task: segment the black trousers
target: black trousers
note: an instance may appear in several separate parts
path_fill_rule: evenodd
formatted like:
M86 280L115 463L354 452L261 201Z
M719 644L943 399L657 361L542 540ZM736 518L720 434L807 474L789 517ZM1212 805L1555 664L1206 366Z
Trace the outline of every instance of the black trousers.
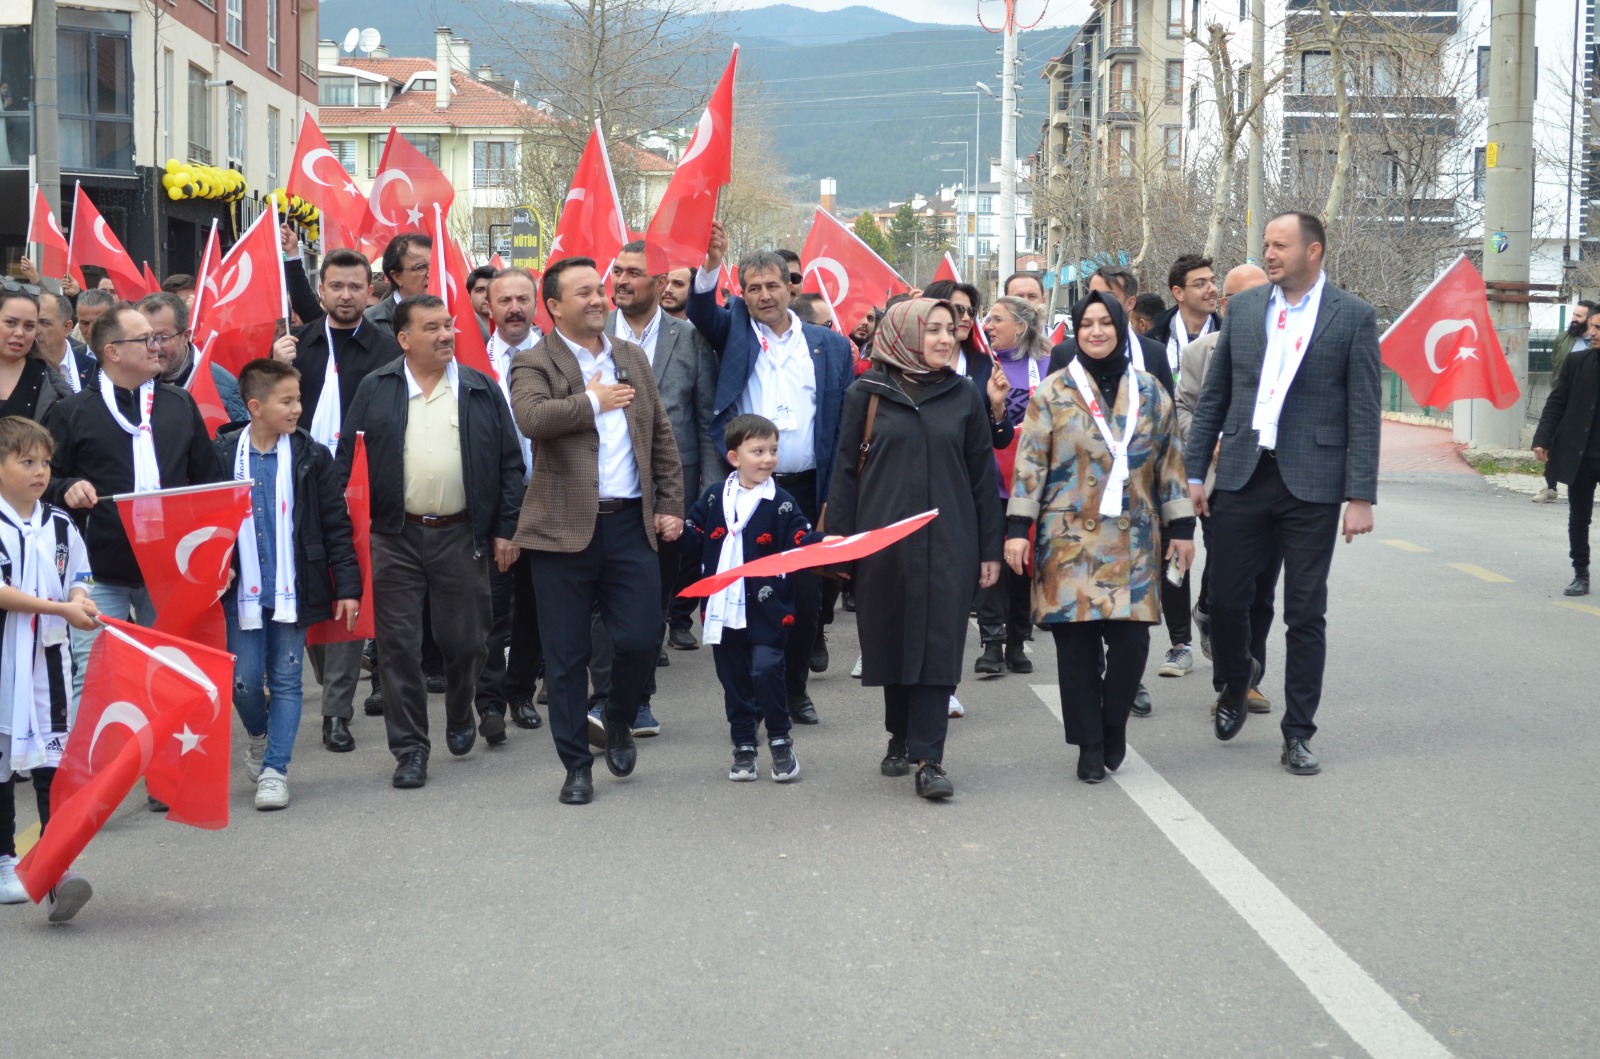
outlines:
M1250 674L1251 609L1260 577L1277 555L1282 557L1284 586L1284 616L1286 628L1285 709L1281 726L1285 737L1310 738L1316 731L1314 717L1320 702L1326 657L1327 580L1339 528L1339 503L1311 503L1295 498L1284 483L1275 458L1264 451L1252 478L1239 490L1216 490L1211 502L1212 559L1209 611L1211 617L1214 670L1226 688L1246 691Z
M607 716L631 724L654 670L662 634L659 561L647 538L638 507L626 507L622 511L598 516L590 543L579 553L529 551L544 652L551 732L564 767L592 766L594 756L587 742L587 668L593 648L590 617L596 605L614 648Z
M493 620L488 643L488 656L476 688L476 705L480 716L489 712L506 713L508 700L513 697L533 699L539 667L542 661L542 645L538 626L536 597L528 557L523 553L507 571L491 568L491 599Z
M592 652L588 667L591 691L589 701L590 705L610 699L614 646L597 607L591 613ZM669 595L678 579L679 567L692 565L682 561L682 556L674 547L663 542L658 542L658 556L661 578L663 619L667 618L673 598ZM657 690L655 667L653 663L640 705L651 702Z
M1125 727L1146 664L1150 642L1150 625L1142 622L1098 620L1094 621L1053 623L1049 627L1056 645L1061 712L1067 744L1092 747L1103 745L1105 729Z
M981 642L986 645L997 642L1017 643L1032 639L1031 604L1032 579L1028 573L1018 574L1002 563L999 577L993 586L978 589L976 608Z
M371 533L375 629L389 747L396 757L414 749L429 750L428 698L422 661L425 596L430 602L429 623L440 654L447 685L445 696L447 731L472 726L475 691L488 654L487 642L492 623L489 555L477 553L471 521L444 527L427 527L407 522L399 534Z
M791 699L806 694L809 673L809 658L822 626L823 582L827 580L809 571L802 571L789 576L795 595L795 621L786 650L786 688ZM805 515L814 525L819 515L820 504L815 470L789 475L774 475L777 485L792 495ZM837 599L837 586L833 586L833 598Z
M1254 597L1250 607L1250 655L1259 664L1261 673L1256 682L1258 688L1267 671L1267 646L1271 624L1275 615L1275 599L1282 562L1274 547L1271 559L1256 580ZM1208 558L1201 575L1198 609L1202 615L1209 615L1209 592L1211 564ZM1209 557L1213 546L1210 518L1200 520L1206 552ZM1220 692L1223 688L1223 682L1214 668L1213 681L1214 689Z
M1179 585L1172 584L1166 576L1170 560L1163 559L1160 578L1161 603L1164 621L1169 637L1170 644L1174 647L1184 646L1192 644L1191 593L1190 576L1187 571Z
M15 834L16 822L15 790L17 779L14 775L0 785L0 856L16 856ZM57 768L36 768L31 770L31 782L34 789L38 818L41 824L41 833L48 823L50 815L50 793Z
M887 685L883 688L885 701L885 727L891 736L906 741L907 757L913 762L942 762L949 720L949 700L956 686L910 685Z
M1590 553L1589 534L1592 517L1594 497L1597 483L1600 479L1600 460L1585 459L1579 466L1578 470L1568 488L1569 504L1569 546L1571 560L1575 570L1587 572L1590 565Z
M751 642L745 629L723 629L720 643L712 646L715 668L724 692L725 708L733 744L737 746L756 746L759 723L765 723L769 740L788 734L792 727L784 681L785 654L781 648Z

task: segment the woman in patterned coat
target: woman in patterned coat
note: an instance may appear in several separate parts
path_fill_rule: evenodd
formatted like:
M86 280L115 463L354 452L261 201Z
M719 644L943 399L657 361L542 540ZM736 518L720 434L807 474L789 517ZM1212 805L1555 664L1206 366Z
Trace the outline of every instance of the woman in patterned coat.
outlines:
M1078 778L1094 784L1121 764L1126 752L1125 726L1148 655L1150 625L1160 621L1160 585L1163 551L1185 572L1193 558L1194 517L1188 497L1172 401L1153 376L1133 369L1127 357L1125 312L1116 298L1095 292L1076 304L1072 314L1078 352L1065 369L1047 377L1032 398L1020 429L1004 556L1012 570L1021 573L1029 556L1032 530L1033 620L1053 633L1057 648L1058 677L1066 742L1079 747Z

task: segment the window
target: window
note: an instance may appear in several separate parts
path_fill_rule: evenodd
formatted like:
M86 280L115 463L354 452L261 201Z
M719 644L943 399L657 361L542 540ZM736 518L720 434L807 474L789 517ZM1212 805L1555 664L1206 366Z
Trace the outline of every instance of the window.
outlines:
M330 151L348 174L354 175L356 168L357 142L353 140L329 140L328 144Z
M1182 131L1180 127L1166 125L1163 129L1164 163L1167 170L1180 170L1182 166Z
M210 74L192 65L188 69L188 158L196 163L212 164L212 151L210 90L204 85Z
M1111 8L1111 35L1110 46L1135 46L1137 42L1137 30L1135 19L1134 0L1113 0Z
M980 194L978 198L978 208L977 213L981 215L994 213L994 196L986 194Z
M1129 126L1115 128L1113 159L1121 176L1131 176L1136 155L1135 145L1133 135L1134 130Z
M474 141L473 146L473 187L511 187L513 182L516 153L516 143L505 141Z
M985 215L977 218L977 234L981 236L988 236L994 234L993 218Z
M319 81L318 102L320 106L355 106L355 78L348 76L322 76Z
M275 72L279 70L278 28L279 14L278 0L266 0L266 10L265 14L266 28L267 60L267 67Z
M60 160L62 169L131 172L133 161L132 78L130 56L131 18L125 14L80 11L60 10L57 48Z
M991 240L985 239L979 239L977 242L977 253L980 258L988 258L993 252L993 245Z
M1386 197L1394 196L1402 192L1405 185L1404 176L1399 163L1392 155L1383 155L1378 160L1376 179L1376 188L1378 195Z
M1138 109L1134 91L1135 87L1136 64L1131 61L1115 62L1111 67L1110 86L1110 97L1108 101L1108 110L1130 112Z
M1316 149L1304 149L1299 152L1299 180L1302 190L1310 191L1319 190L1331 179L1336 165L1337 152L1332 150Z
M1489 96L1489 89L1491 77L1491 48L1487 46L1479 46L1477 50L1476 76L1477 98L1486 100Z
M1375 96L1388 96L1397 93L1400 81L1398 60L1391 55L1379 54L1371 57L1368 66L1368 91Z
M245 94L235 88L228 88L226 97L227 145L227 154L226 165L242 170L244 166L246 141Z
M1302 94L1313 95L1330 95L1333 91L1332 64L1331 53L1323 51L1307 51L1300 54L1300 90Z
M417 78L412 80L407 87L407 90L426 92L435 92L437 88L437 77L432 78Z
M427 135L414 133L402 133L407 141L426 157L436 166L441 166L441 137L436 134ZM377 175L387 139L387 133L369 133L368 138L368 178L373 177Z
M1485 147L1474 148L1473 157L1472 196L1475 201L1483 201L1486 197L1487 167L1487 152Z
M267 111L266 133L267 185L270 190L280 186L279 176L280 162L281 114L280 109L268 106Z
M1166 79L1164 103L1172 105L1181 105L1182 97L1183 60L1167 60L1165 68Z
M225 31L227 43L242 51L244 47L244 0L227 0L226 7L226 27Z
M1183 0L1167 0L1167 23L1166 34L1168 38L1181 38L1184 30L1183 7Z

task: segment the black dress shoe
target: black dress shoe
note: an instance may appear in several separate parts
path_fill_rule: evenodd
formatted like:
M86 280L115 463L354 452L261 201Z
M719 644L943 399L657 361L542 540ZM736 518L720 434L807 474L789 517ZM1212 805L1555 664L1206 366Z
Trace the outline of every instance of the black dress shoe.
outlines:
M880 770L883 775L891 777L901 777L909 774L911 770L908 755L906 739L891 737L888 742L887 751L880 765Z
M431 674L425 676L425 680L426 690L428 694L443 694L447 692L448 688L446 677L441 674Z
M169 806L151 796L147 795L147 808L150 812L157 813L164 813L169 811Z
M939 762L923 762L917 772L915 782L917 796L931 800L940 800L952 797L954 793L953 785Z
M560 791L559 800L562 804L583 805L592 802L593 790L591 766L585 765L567 769L566 779Z
M807 725L815 725L819 723L819 717L812 701L807 693L803 692L797 694L789 694L788 707L791 718L795 723Z
M548 685L547 681L541 680L535 698L535 702L539 705L548 705Z
M854 591L848 588L841 591L841 605L843 610L848 613L852 613L856 612L856 600Z
M1287 771L1295 775L1315 775L1320 773L1320 760L1310 751L1307 739L1299 737L1290 737L1285 740L1280 762Z
M1151 696L1142 681L1137 687L1130 711L1134 716L1147 717L1153 713L1153 707Z
M637 759L637 750L632 730L631 723L620 723L612 719L608 703L604 721L607 740L604 755L607 768L616 777L626 777L633 772Z
M392 779L392 784L395 788L406 789L420 788L425 785L427 776L427 755L425 751L418 749L405 752L400 757Z
M657 668L667 667L671 664L666 647L663 645L659 650L656 662Z
M1101 783L1106 777L1106 766L1103 746L1080 746L1076 772L1081 781L1091 784Z
M988 676L1000 675L1004 672L1005 660L1004 656L1005 646L1002 642L995 641L983 644L983 652L974 665L974 672L979 675Z
M364 702L364 713L368 716L382 716L384 712L384 702L381 689L377 687L375 681L375 686Z
M830 662L829 651L825 633L819 629L816 639L812 647L809 659L809 668L812 673L821 673L827 670Z
M511 698L510 707L512 723L521 728L530 730L540 728L543 722L541 717L531 698L519 696Z
M348 752L354 750L355 742L349 728L347 719L326 716L323 720L322 740L326 748L333 752Z
M1019 641L1014 643L1007 643L1004 652L1004 659L1006 667L1012 672L1020 674L1031 674L1034 670L1033 664L1027 656L1023 642Z
M691 628L687 627L674 627L669 630L668 637L669 646L678 650L688 651L697 650L700 645Z
M1260 664L1252 660L1251 682L1244 690L1236 691L1226 686L1218 695L1214 715L1214 731L1219 740L1227 741L1235 737L1242 728L1248 715L1248 687L1253 685L1259 678L1261 670Z
M495 746L505 743L507 739L505 716L497 711L491 711L481 717L478 731L485 739L488 746Z
M1105 768L1110 771L1116 771L1124 761L1126 756L1126 726L1104 726L1103 761Z
M1576 574L1574 578L1564 590L1564 596L1581 596L1590 594L1590 581L1587 572Z
M446 742L449 752L454 756L460 757L469 753L475 744L477 736L477 730L470 723L459 730L446 730Z

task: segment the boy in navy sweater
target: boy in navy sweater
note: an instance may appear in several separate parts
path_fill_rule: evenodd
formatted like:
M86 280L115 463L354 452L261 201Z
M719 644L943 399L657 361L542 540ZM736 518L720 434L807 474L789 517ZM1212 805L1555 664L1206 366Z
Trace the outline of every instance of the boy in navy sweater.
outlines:
M781 576L743 579L707 598L703 627L705 642L712 645L716 671L725 693L725 706L735 750L729 780L757 780L757 726L766 721L773 781L786 783L799 777L801 767L794 752L785 679L785 647L796 617L793 582ZM725 481L709 487L689 512L679 546L708 571L724 571L759 558L821 540L795 500L771 480L777 463L778 428L761 415L737 415L726 427L727 460L736 469Z

